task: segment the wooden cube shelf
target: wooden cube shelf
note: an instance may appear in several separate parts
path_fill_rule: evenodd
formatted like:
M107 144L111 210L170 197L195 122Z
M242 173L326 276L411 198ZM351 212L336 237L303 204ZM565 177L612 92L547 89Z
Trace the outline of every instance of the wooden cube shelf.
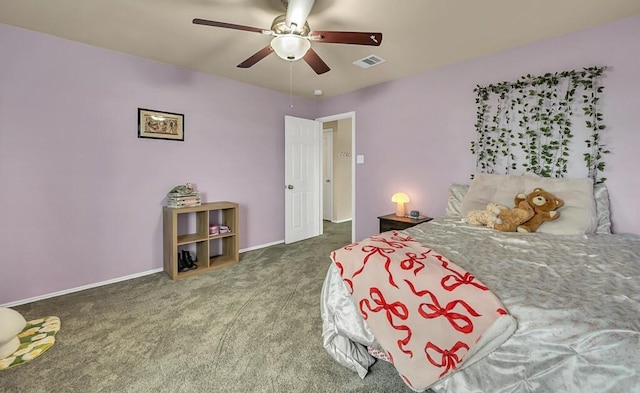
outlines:
M226 202L219 202L205 203L200 206L179 208L163 207L163 261L164 271L174 280L222 268L239 262L238 203ZM183 248L192 252L195 246L195 262L198 268L179 273L178 264L178 254ZM209 234L209 225L224 225L230 228L230 232L218 234Z

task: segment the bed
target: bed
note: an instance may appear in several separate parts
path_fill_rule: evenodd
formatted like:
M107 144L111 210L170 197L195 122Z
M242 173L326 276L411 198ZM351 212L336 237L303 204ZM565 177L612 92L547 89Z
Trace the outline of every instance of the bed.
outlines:
M411 241L467 271L495 295L513 321L492 332L491 327L483 333L480 347L468 352L458 364L447 364L446 371L433 380L420 384L409 383L400 369L400 375L414 391L453 392L640 392L640 236L632 234L611 234L607 189L588 180L543 179L524 176L483 176L477 176L470 186L454 184L450 187L447 215L402 231L380 234L387 242L405 239ZM376 335L362 316L363 303L352 299L352 284L343 275L342 257L334 253L322 290L321 311L323 322L323 346L336 361L364 378L376 358L390 361L386 334ZM560 211L563 221L544 223L536 233L501 232L488 228L469 225L465 220L465 211L494 200L514 195L514 190L528 189L535 184L544 186L569 203ZM360 250L368 241L377 241L374 236L336 251ZM390 360L397 366L398 354Z

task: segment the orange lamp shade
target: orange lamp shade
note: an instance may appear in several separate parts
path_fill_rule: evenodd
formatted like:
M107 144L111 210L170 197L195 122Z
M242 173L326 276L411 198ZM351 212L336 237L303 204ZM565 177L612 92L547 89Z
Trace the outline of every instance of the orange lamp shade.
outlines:
M407 194L400 192L394 194L391 199L392 202L396 203L396 216L399 216L404 217L406 213L405 214L405 209L404 204L410 202L410 200Z

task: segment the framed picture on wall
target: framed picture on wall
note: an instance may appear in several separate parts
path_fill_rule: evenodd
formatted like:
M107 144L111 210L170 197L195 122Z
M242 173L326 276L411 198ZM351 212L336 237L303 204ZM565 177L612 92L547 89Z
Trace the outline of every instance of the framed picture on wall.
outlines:
M184 115L176 113L164 112L141 108L138 108L138 138L148 138L184 141Z

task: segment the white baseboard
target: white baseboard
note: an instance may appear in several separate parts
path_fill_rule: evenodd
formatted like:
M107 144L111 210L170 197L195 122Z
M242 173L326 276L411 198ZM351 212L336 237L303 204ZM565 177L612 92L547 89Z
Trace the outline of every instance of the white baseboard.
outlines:
M352 221L352 218L348 218L349 219L338 220L334 220L330 222L334 223L343 223L345 222Z
M155 269L126 276L78 287L56 292L46 294L5 304L0 306L5 307L10 307L24 304L46 299L59 296L81 291L106 285L128 280L152 274L163 271L162 267L157 269Z
M264 248L275 245L284 243L284 239L282 240L281 240L256 246L251 247L239 250L239 253L243 253L249 251L251 251Z
M104 281L69 289L42 295L9 303L0 305L0 307L11 307L46 299L64 295L89 289L111 284L137 278L148 275L157 273L163 271L163 267L151 270ZM239 250L239 253L242 253L284 243L284 240L274 242L260 245Z

